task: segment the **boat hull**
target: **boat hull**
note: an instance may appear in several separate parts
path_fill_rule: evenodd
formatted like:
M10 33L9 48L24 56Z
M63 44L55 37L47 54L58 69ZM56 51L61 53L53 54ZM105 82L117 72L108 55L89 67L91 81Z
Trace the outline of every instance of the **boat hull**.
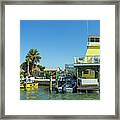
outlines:
M20 87L21 88L38 88L38 83L28 83L22 84L21 82Z

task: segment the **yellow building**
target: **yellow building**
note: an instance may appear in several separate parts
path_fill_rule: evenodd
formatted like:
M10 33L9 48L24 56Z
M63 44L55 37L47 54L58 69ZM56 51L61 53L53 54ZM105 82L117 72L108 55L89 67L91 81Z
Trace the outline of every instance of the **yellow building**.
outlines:
M100 58L100 46L99 37L97 36L89 36L88 38L87 47L87 51L85 56L84 63L99 63L100 61L99 62Z
M77 57L74 58L74 66L77 70L77 78L82 80L82 78L85 79L89 79L89 81L95 79L93 80L97 79L99 83L99 74L100 70L99 72L100 66L100 37L98 36L90 36L88 37L87 48L86 53L84 57L81 58ZM79 80L78 83L79 85Z
M87 78L94 79L95 77L95 71L91 69L84 69L86 70L82 71L82 78L86 78L87 80Z

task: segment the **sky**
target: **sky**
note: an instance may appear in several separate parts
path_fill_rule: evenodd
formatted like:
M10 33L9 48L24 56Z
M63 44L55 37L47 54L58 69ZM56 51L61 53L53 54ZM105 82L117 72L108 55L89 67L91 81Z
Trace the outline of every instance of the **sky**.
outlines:
M84 57L87 49L87 44L88 36L91 35L100 35L100 21L98 20L21 20L20 23L20 64L24 62L25 58L26 55L31 48L36 48L39 52L41 57L40 64L48 68L54 68L59 67L63 69L64 69L66 63L67 64L73 64L74 62L74 57Z

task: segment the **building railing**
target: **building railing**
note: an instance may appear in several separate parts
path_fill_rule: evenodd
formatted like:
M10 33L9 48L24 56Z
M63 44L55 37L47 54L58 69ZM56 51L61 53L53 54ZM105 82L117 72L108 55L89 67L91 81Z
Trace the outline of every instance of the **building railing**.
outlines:
M100 62L100 56L87 56L83 58L75 57L74 58L74 64L99 64Z
M100 46L100 42L87 42L87 46Z

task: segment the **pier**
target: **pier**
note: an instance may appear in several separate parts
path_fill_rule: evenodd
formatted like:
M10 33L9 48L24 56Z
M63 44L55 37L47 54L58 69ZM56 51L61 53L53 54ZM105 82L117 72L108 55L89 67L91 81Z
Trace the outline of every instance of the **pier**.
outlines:
M50 84L50 79L36 79L34 80L40 84L38 85L42 85L49 86ZM52 86L55 86L55 81L57 80L53 79L51 80L52 82Z
M77 92L86 91L84 92L88 93L88 91L96 91L100 92L100 87L98 86L78 86L77 88Z

